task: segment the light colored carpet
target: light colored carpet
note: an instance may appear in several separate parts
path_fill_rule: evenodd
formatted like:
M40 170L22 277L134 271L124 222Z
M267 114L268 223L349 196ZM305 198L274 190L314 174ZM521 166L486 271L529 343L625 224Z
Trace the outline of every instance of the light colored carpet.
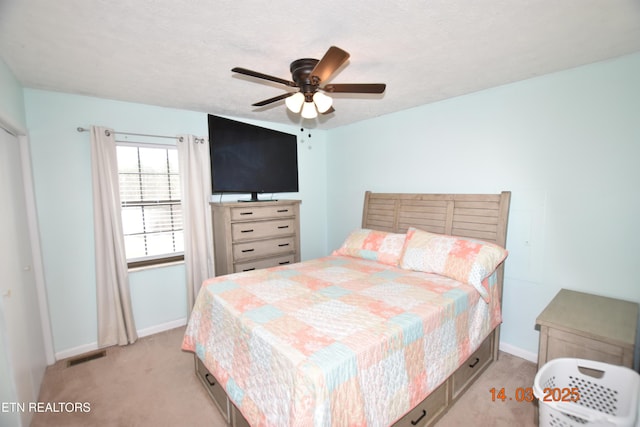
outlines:
M179 350L184 328L177 329L146 337L129 346L108 348L106 357L67 367L66 361L60 361L47 369L39 396L39 402L88 402L90 412L57 412L35 413L31 427L154 426L206 426L213 427L224 426L223 420L201 384L195 375L193 355ZM532 363L502 352L497 360L439 422L438 426L534 426L534 403L516 402L515 395L517 387L532 387L536 366ZM507 401L492 401L491 388L505 388Z

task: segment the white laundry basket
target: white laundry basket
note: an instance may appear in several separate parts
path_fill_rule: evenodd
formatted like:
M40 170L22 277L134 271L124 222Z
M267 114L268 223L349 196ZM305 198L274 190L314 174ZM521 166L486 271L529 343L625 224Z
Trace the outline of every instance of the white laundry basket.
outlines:
M539 426L568 427L606 427L637 427L638 406L640 397L640 375L629 368L588 360L572 358L559 358L547 362L538 372L535 377L533 391L539 403Z

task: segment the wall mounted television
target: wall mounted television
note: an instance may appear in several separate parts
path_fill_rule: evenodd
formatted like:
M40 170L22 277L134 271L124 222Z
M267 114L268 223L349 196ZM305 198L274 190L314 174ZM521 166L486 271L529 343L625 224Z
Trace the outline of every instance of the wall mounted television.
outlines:
M216 194L228 193L239 194L246 193L251 195L250 201L258 201L258 194L263 193L299 192L297 148L297 136L282 132L237 121L213 115L208 115L212 192Z

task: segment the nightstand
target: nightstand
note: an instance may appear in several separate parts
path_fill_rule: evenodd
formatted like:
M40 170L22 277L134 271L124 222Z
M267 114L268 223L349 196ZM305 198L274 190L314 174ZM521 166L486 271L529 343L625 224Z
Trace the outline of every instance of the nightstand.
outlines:
M538 358L538 370L549 360L562 357L583 358L633 368L635 343L639 309L637 303L562 289L538 317L536 323L540 325L540 340Z

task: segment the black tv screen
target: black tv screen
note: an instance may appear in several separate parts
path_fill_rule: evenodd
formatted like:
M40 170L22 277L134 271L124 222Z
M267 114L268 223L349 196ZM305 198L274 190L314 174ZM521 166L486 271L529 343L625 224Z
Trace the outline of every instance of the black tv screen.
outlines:
M257 200L257 193L298 192L297 137L294 135L208 114L208 121L212 186L212 193L252 193L251 200Z

